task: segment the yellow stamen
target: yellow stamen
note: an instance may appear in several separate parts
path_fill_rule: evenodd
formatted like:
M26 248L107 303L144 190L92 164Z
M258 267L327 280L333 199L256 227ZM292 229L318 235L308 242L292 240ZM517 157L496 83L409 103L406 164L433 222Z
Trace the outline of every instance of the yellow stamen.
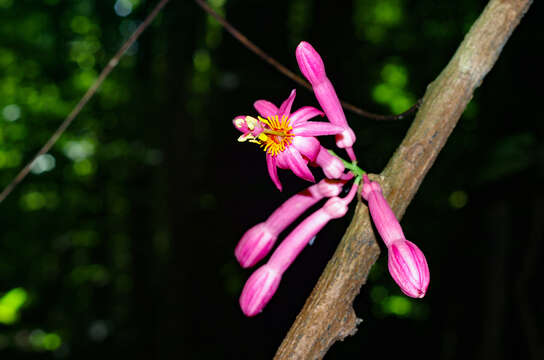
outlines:
M263 131L258 137L260 144L264 151L271 155L275 156L282 152L292 143L292 139L294 136L292 133L292 128L289 123L289 119L285 115L281 117L281 121L277 115L275 116L270 116L266 119L259 116L258 120L265 125L266 125Z

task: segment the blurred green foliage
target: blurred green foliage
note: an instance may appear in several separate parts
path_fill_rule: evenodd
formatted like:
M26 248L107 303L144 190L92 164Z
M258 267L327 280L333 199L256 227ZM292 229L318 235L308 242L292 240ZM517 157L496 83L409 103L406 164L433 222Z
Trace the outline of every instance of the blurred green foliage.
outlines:
M273 354L335 248L349 220L332 222L286 274L281 287L264 313L253 319L245 319L238 309L237 298L249 271L240 269L231 252L245 230L266 217L291 194L307 185L282 170L280 176L287 190L278 194L267 177L263 155L253 147L236 144L231 119L236 115L253 113L252 104L257 98L280 102L293 87L298 89L295 107L317 104L313 96L286 79L227 34L216 20L205 14L192 2L171 1L122 61L53 149L33 162L31 173L0 206L3 227L0 236L0 357L10 359L124 357L268 359ZM542 60L527 46L543 39L537 9L531 9L465 112L403 220L406 234L426 252L433 276L428 297L422 300L406 299L388 276L385 249L355 305L356 314L365 320L356 336L334 346L327 356L332 359L367 356L398 357L401 349L428 342L417 356L481 358L491 349L504 349L490 358L529 357L519 306L536 306L524 278L534 282L535 272L521 273L531 262L531 237L538 233L538 213L544 167L542 111L538 105L541 90L532 87ZM463 0L454 3L400 0L357 0L343 3L309 0L282 2L214 0L208 3L266 51L294 70L294 49L300 40L310 41L325 58L328 73L341 97L369 111L387 114L403 112L413 105L446 64L486 2ZM156 2L148 0L54 0L24 1L0 0L0 186L6 185L45 142ZM376 122L345 113L358 138L356 145L360 165L371 173L382 170L412 121ZM396 347L384 342L392 328L403 335ZM484 339L493 331L500 332L499 345ZM535 311L535 319L542 320L542 312Z

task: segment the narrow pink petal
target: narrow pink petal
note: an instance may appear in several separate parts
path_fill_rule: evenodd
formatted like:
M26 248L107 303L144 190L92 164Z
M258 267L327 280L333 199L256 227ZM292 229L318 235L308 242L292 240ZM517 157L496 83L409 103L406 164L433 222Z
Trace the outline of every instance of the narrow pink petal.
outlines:
M272 103L268 101L264 100L258 100L254 102L254 106L257 111L262 117L266 118L270 116L274 116L279 114L279 109Z
M293 128L293 134L303 136L314 136L333 135L341 133L345 130L343 127L335 125L330 123L322 122L316 122L309 121L300 124Z
M281 105L278 114L280 118L285 115L285 116L289 117L291 110L292 105L296 96L296 91L297 90L293 89L290 95Z
M279 190L280 191L282 191L282 186L279 180L279 178L277 172L276 162L276 158L268 154L266 154L267 165L269 174L273 182Z
M306 162L302 157L298 150L293 146L289 146L282 153L278 154L278 158L281 157L283 161L287 163L289 167L293 172L297 176L308 181L315 182L313 175L309 169Z
M290 120L290 125L294 127L295 126L300 123L302 123L310 119L319 115L319 116L323 117L325 114L320 110L314 107L309 106L305 106L305 107L300 108L291 114L289 118Z
M311 162L315 161L320 151L320 144L318 140L313 137L295 136L293 139L293 146L304 156Z

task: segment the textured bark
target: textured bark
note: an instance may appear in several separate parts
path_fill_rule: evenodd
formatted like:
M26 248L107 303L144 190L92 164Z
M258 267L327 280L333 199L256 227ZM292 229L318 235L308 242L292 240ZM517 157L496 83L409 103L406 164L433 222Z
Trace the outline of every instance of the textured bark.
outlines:
M380 176L373 178L381 183L385 194L395 214L400 219L454 128L476 89L493 66L507 40L531 4L533 0L491 0L475 23L442 73L428 86L420 109L408 132ZM359 201L354 216L335 253L329 262L315 287L278 350L274 359L321 359L335 342L355 333L359 322L352 307L353 300L365 283L369 271L380 253L371 225L366 206Z

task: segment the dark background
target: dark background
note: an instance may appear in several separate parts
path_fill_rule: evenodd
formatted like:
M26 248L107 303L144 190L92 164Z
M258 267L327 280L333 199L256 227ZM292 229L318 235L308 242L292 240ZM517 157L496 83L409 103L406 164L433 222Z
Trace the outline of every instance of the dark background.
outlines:
M350 216L330 223L286 273L277 293L261 315L248 319L239 311L238 296L251 271L239 268L232 249L246 229L263 220L289 196L309 185L286 170L278 171L285 190L280 194L269 179L263 153L251 144L238 144L231 119L238 114L254 114L251 103L260 98L280 104L294 87L299 91L293 108L317 104L312 94L283 76L236 41L191 1L172 1L120 63L97 94L47 156L41 158L23 183L0 205L0 356L4 359L75 359L116 358L178 359L271 359L347 227ZM364 320L356 335L334 345L325 358L397 357L447 359L544 359L541 264L544 226L544 161L541 46L544 40L540 2L535 2L511 37L492 71L488 74L401 221L407 236L424 250L432 272L428 294L422 301L405 298L388 274L384 251L355 303L356 314ZM431 0L277 1L212 0L210 4L263 49L298 74L294 52L299 40L309 40L324 57L329 75L341 97L369 111L385 114L402 112L424 94L427 85L441 72L487 1L462 0L445 2ZM0 187L4 187L43 144L96 77L98 73L156 2L148 0L99 1L95 0L0 0ZM358 138L355 149L363 169L379 173L403 137L412 119L390 122L374 121L345 113Z

